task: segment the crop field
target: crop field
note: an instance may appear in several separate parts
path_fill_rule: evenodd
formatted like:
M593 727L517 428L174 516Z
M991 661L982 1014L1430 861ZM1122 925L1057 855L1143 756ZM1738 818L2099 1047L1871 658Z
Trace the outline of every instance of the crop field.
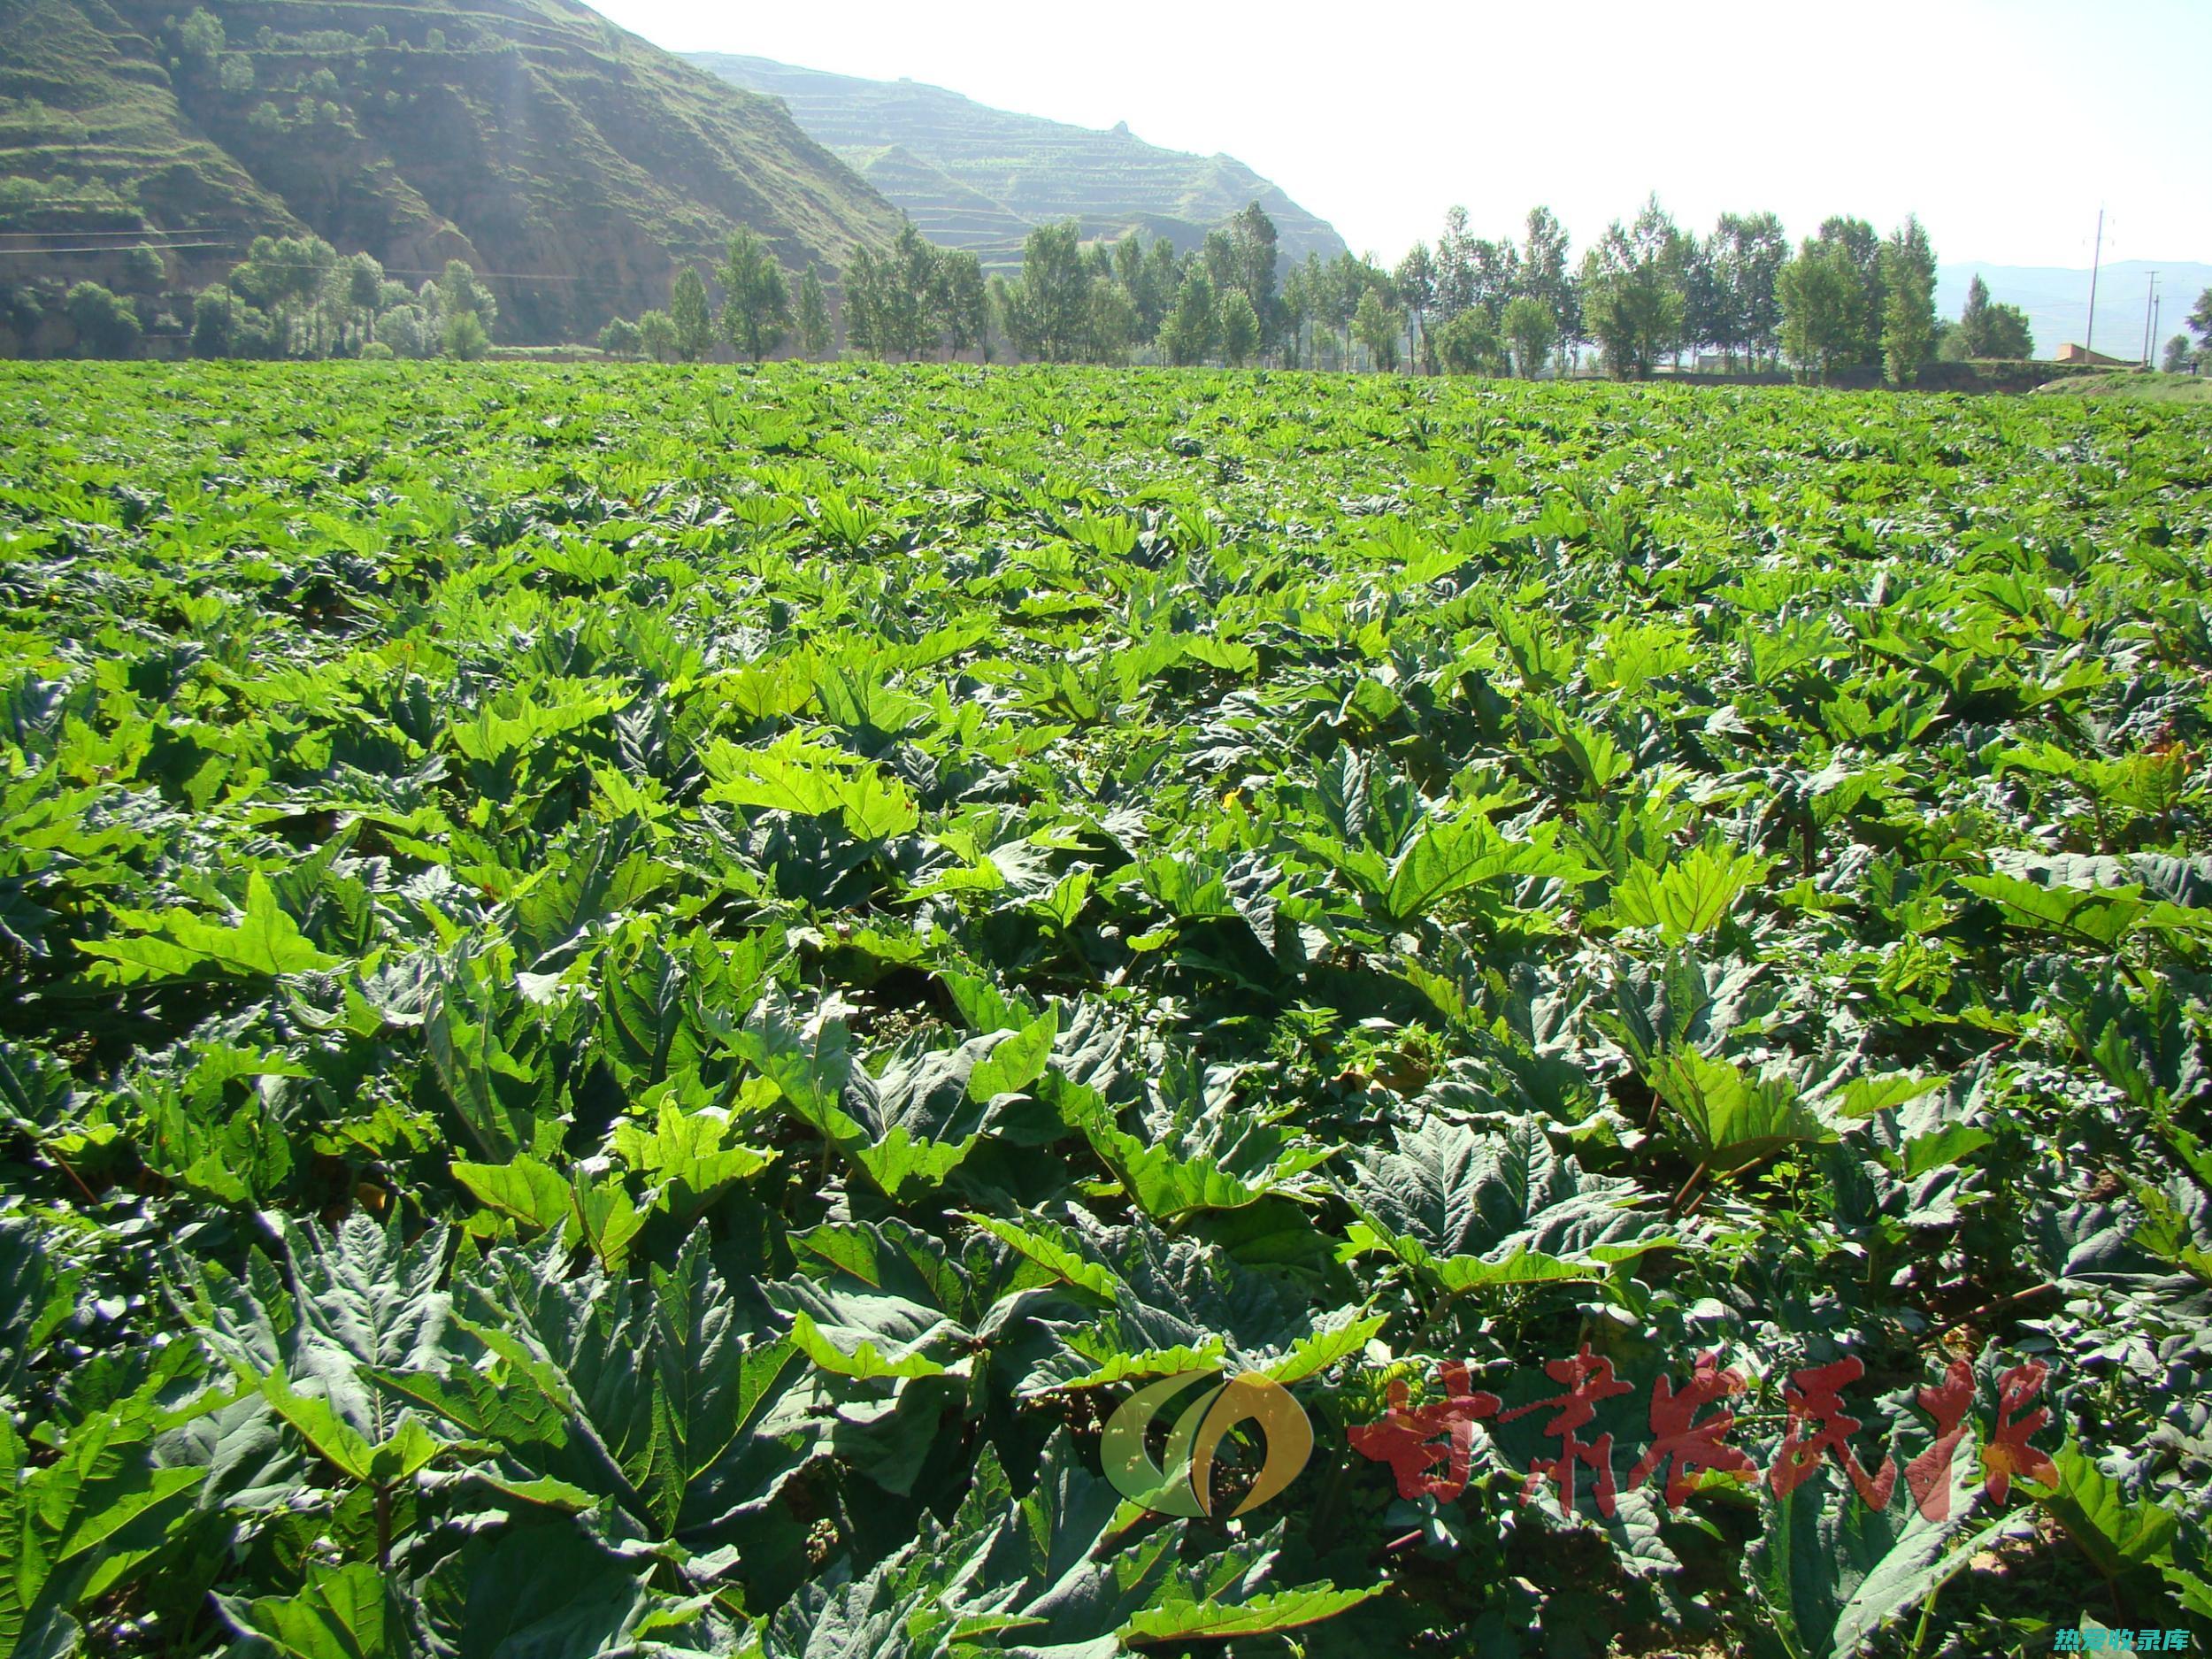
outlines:
M1142 370L0 365L0 1655L1030 1656L1969 1656L2182 1647L2212 1635L2212 408Z

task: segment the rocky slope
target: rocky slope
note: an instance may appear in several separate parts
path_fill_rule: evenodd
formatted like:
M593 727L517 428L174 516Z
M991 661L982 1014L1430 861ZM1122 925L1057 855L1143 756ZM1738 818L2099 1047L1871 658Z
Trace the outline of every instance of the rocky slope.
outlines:
M710 263L731 228L747 224L768 237L789 268L840 269L857 245L881 246L896 229L897 212L771 99L749 94L626 33L574 0L479 0L468 9L396 0L204 0L217 29L174 0L0 0L0 280L110 279L123 249L142 239L166 247L169 284L188 288L222 274L256 234L319 234L345 252L367 250L410 281L459 256L487 273L501 302L501 336L527 343L584 336L606 319L662 303L680 262Z
M1226 155L1206 157L1156 148L1120 127L1102 132L991 108L949 90L906 81L887 83L795 67L763 58L724 54L691 54L692 60L741 88L782 98L803 129L845 158L934 242L976 250L988 265L1018 262L1021 241L1033 224L1072 217L1088 237L1114 237L1133 227L1189 249L1251 201L1258 200L1277 225L1285 265L1315 250L1330 258L1346 248L1338 233L1245 165Z

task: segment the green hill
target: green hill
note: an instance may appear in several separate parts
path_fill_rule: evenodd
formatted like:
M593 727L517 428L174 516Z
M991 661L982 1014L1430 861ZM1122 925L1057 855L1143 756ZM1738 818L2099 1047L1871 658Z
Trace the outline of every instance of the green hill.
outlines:
M124 250L142 237L171 249L165 283L181 289L219 277L257 234L318 234L345 252L366 250L411 281L458 256L488 273L502 303L501 337L528 342L579 337L606 319L663 303L678 262L710 259L731 229L746 224L770 238L787 265L841 267L856 246L887 242L898 217L879 195L797 126L776 101L747 94L627 33L573 0L479 0L468 9L396 0L206 0L219 33L173 0L0 0L0 280L117 280Z
M1041 222L1074 217L1087 237L1112 237L1133 227L1189 249L1251 201L1258 200L1276 223L1286 262L1316 250L1328 258L1346 250L1339 233L1240 162L1226 156L1202 157L1156 148L1133 136L1124 126L1104 133L992 108L943 88L905 81L886 82L827 73L750 57L695 52L690 58L739 87L782 98L803 129L845 158L934 242L976 251L988 265L1013 264L1028 229Z

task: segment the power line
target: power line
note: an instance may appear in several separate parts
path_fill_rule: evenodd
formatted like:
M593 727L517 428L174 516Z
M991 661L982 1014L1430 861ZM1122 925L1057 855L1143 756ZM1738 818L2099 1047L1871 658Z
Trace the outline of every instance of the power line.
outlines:
M68 248L16 249L0 247L0 258L10 257L44 257L131 251L133 246L146 246L158 253L213 249L232 250L236 244L226 242L186 243L170 242L159 244L101 244Z
M129 238L141 242L185 236L204 236L217 234L208 230L196 229L118 231L86 228L60 231L0 230L0 239L37 238L43 240L65 239L81 240L96 237Z

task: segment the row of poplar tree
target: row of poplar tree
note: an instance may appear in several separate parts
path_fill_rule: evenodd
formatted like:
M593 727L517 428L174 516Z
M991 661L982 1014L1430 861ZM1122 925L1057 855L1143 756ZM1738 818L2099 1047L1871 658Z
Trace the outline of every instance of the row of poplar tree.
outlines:
M791 347L813 358L844 350L889 358L1003 354L1034 361L1207 363L1529 376L1596 365L1628 378L1693 350L1733 370L1792 366L1809 378L1878 372L1908 385L1931 360L2024 359L2034 348L2024 313L1993 301L1978 277L1957 319L1934 315L1935 253L1916 219L1884 237L1864 220L1836 216L1793 250L1774 214L1724 214L1708 236L1683 232L1654 198L1573 261L1566 234L1548 208L1532 210L1520 241L1472 236L1464 209L1453 209L1435 245L1418 243L1393 269L1348 253L1282 265L1275 226L1256 203L1187 253L1164 239L1084 242L1073 220L1035 228L1016 275L987 278L976 254L934 248L908 224L887 251L860 250L837 279L838 303L813 268L793 285L766 242L741 229L713 273L720 306L696 267L679 271L667 309L606 325L599 343L611 355L692 362L723 350L757 361ZM461 260L415 288L392 280L371 255L342 256L320 238L259 238L227 278L190 296L190 343L202 357L482 357L489 349L500 307L481 278ZM133 356L149 302L81 281L64 302L83 354ZM2201 366L2212 354L2212 289L2188 320L2200 344L2177 335L2164 352L2169 370ZM142 247L122 262L128 293L157 294L167 285L163 255ZM21 293L0 288L0 324L27 338L40 319Z
M1186 253L1164 238L1085 243L1074 221L1037 227L1028 235L1018 275L987 278L976 254L934 248L909 224L887 252L860 251L841 274L840 319L812 268L793 288L765 242L741 230L715 274L724 298L718 313L698 270L680 272L667 311L609 325L600 342L611 353L694 361L724 346L757 362L791 343L810 357L844 349L888 358L1002 352L1033 361L1206 363L1527 375L1582 365L1586 349L1607 373L1637 378L1686 352L1713 352L1727 368L1793 367L1810 378L1878 369L1901 386L1934 359L2026 358L2033 346L2023 312L1992 302L1978 280L1960 319L1936 317L1934 251L1925 230L1911 218L1885 238L1866 220L1835 216L1793 250L1775 214L1724 214L1708 236L1683 231L1654 197L1573 260L1567 234L1547 207L1530 211L1521 240L1476 238L1455 207L1434 246L1420 242L1394 268L1348 253L1280 266L1276 227L1256 203Z
M136 354L150 323L162 334L187 329L194 355L210 358L481 357L490 349L499 307L492 292L467 263L451 259L439 276L413 286L391 279L379 261L365 252L343 257L320 237L254 237L246 257L221 280L191 292L171 292L165 253L150 245L120 251L121 292L86 280L69 288L60 307L73 329L80 355L124 358ZM0 326L26 340L40 326L43 305L35 288L0 286Z

